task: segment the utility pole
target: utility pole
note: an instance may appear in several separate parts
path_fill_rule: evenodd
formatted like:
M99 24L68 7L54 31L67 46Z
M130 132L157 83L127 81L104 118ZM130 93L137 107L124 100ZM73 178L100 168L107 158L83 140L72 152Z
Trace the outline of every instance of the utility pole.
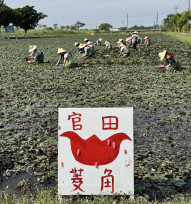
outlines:
M187 19L188 25L188 32L190 32L190 25L189 20L190 8L190 0L188 0L188 21Z
M128 12L127 14L127 32L128 30Z
M159 25L158 16L158 11L157 11L156 24L156 29L159 29Z

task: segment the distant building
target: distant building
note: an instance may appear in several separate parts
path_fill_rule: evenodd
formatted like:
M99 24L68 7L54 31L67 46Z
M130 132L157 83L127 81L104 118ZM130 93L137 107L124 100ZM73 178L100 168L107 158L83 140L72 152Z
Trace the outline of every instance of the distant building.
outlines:
M119 28L110 28L110 31L120 31Z

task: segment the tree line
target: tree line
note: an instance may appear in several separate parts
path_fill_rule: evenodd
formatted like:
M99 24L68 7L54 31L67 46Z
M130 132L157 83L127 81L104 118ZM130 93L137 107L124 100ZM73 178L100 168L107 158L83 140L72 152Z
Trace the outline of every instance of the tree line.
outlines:
M190 29L190 25L189 21L191 20L191 12L185 11L181 13L171 14L169 14L163 21L162 29L167 31L180 32L188 32Z

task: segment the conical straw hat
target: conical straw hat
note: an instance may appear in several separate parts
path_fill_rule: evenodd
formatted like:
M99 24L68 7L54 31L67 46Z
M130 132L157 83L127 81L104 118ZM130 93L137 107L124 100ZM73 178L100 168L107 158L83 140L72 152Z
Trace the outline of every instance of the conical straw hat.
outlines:
M58 53L57 51L58 54L68 52L66 50L62 48L58 48Z
M33 45L29 46L29 52L33 52L37 47L36 45Z
M118 43L117 41L118 44L122 42L120 41L123 41L123 39L119 39Z
M84 42L89 41L87 38L84 38Z
M164 50L164 51L158 54L161 61L163 60L166 54L167 50Z
M79 45L80 43L79 42L75 42L75 46Z
M79 49L81 49L85 47L87 45L85 44L80 44L79 47Z

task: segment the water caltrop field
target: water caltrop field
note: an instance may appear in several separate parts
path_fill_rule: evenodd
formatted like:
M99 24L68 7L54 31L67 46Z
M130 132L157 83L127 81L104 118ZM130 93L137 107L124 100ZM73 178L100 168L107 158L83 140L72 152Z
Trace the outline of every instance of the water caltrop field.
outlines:
M115 47L119 38L126 38L126 33L123 34L107 34L90 36L84 35L68 35L61 37L53 37L0 40L0 66L1 84L0 101L1 109L0 114L1 118L0 123L0 191L4 191L5 186L9 186L7 190L10 193L18 193L34 189L34 185L57 186L57 178L58 108L73 107L77 108L92 107L134 107L134 160L135 196L143 196L147 194L150 200L191 195L191 177L190 173L191 165L191 144L190 140L191 132L191 46L185 44L161 33L147 33L152 43L150 47L143 44L138 44L138 52L130 46L131 55L127 59L119 55L119 49ZM95 55L91 58L79 60L75 55L75 49L74 42L82 42L85 37L94 42L100 37L112 43L113 47L111 51L106 50L105 46L95 46ZM165 49L176 55L183 67L183 71L170 72L164 69L156 68L161 63L157 54ZM75 68L53 69L58 59L57 49L62 47L71 52L79 66ZM45 61L51 62L40 64L27 64L25 60L30 45L36 45L44 53ZM145 34L139 34L144 38Z

